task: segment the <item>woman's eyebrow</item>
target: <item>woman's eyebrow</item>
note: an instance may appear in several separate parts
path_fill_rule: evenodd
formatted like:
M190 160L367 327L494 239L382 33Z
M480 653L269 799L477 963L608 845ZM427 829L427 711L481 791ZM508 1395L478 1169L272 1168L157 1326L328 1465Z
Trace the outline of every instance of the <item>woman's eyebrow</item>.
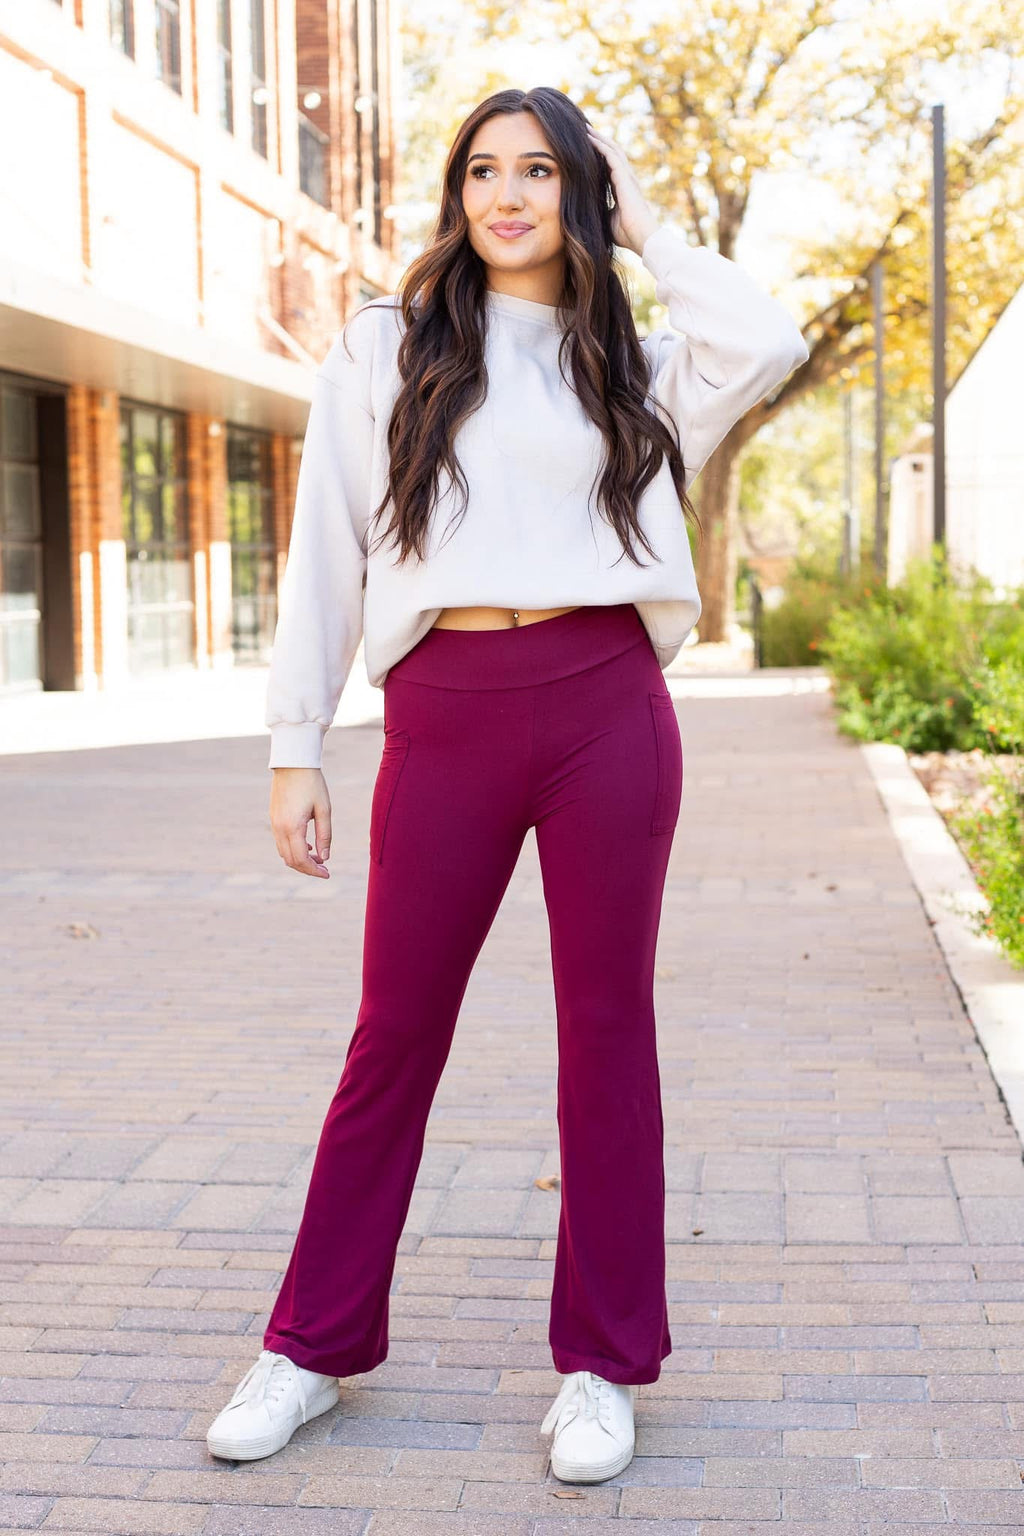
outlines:
M533 158L545 158L554 161L554 156L544 151L531 151L521 153L516 159ZM484 159L493 160L499 158L491 152L477 152L469 156L468 163L478 159Z

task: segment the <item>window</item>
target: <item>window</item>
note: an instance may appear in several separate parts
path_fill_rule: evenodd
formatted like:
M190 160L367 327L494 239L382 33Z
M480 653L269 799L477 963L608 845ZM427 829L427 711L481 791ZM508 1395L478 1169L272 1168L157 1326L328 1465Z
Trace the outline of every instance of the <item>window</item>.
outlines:
M0 686L4 691L39 684L41 672L42 568L42 529L39 454L35 397L30 392L6 387L0 392Z
M330 206L327 183L329 136L300 110L298 114L300 187L303 192L326 207Z
M231 0L217 0L217 86L219 119L221 126L230 132L234 132L231 14Z
M301 191L325 207L332 207L332 181L330 161L331 106L333 97L329 63L332 46L332 29L325 0L298 0L294 10L298 113L299 184Z
M252 128L252 148L265 159L267 155L267 112L268 90L266 82L266 58L264 5L263 0L250 0L250 32L251 44L250 61Z
M381 168L379 89L380 81L378 23L378 9L377 0L370 0L371 16L371 132L373 207L373 239L376 244L382 245Z
M228 425L227 438L228 517L232 578L232 646L236 662L269 663L277 612L276 579L276 555L273 525L273 484L270 435L262 433Z
M108 18L111 42L129 57L135 59L134 29L134 9L133 0L109 0Z
M355 205L357 210L363 210L366 190L363 157L363 117L369 113L369 140L372 207L372 238L379 246L383 238L381 192L381 132L379 99L380 77L378 10L376 0L354 0L352 11L352 40L355 69L354 91L355 117ZM360 42L359 8L361 3L369 3L370 38L369 43L369 91L364 92L363 85L365 77ZM361 224L363 219L360 213L356 220Z
M122 404L120 422L123 533L126 547L128 596L127 612L129 670L135 675L194 663L194 608L187 514L185 416L156 407Z
M354 66L354 79L353 84L355 108L354 134L355 186L355 210L362 210L364 189L362 146L362 118L360 109L362 104L361 84L362 80L361 53L359 42L359 0L353 0L351 11L352 43L352 55Z
M181 95L180 20L179 0L155 0L157 75L172 89Z

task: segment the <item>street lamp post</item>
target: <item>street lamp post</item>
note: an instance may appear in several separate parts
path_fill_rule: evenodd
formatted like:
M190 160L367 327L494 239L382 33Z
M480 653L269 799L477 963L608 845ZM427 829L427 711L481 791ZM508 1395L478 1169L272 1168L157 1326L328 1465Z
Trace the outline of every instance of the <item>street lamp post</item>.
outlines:
M858 569L860 550L860 526L857 487L854 399L854 385L852 381L843 396L843 449L842 528L842 548L841 571L843 576L848 578Z
M881 257L873 262L871 271L874 344L874 476L875 482L874 565L877 576L883 577L887 569L886 504L884 469L885 390L883 365L884 333L883 269Z
M933 470L933 541L944 549L946 537L946 475L945 452L946 349L945 170L944 141L944 105L938 102L932 106L933 150L932 204L933 222L932 256Z

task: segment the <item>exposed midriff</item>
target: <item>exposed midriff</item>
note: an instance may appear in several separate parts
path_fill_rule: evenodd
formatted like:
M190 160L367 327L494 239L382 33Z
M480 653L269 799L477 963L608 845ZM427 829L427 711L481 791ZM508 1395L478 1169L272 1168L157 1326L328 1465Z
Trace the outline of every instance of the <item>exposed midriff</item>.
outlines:
M504 608L481 606L465 606L444 608L432 627L452 629L490 629L512 627L554 617L572 611L576 604L571 606L538 610Z

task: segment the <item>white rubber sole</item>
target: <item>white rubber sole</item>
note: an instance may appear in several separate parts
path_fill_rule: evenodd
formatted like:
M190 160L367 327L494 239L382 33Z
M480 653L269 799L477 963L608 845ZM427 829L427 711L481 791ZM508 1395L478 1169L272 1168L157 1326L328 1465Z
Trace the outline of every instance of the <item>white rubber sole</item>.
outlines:
M550 1458L552 1472L560 1480L570 1482L598 1482L616 1475L626 1467L633 1458L635 1449L635 1441L618 1455L605 1463L593 1464L575 1464L560 1457L553 1453Z
M259 1438L242 1439L213 1434L212 1427L207 1436L207 1445L211 1455L225 1460L244 1461L260 1459L272 1455L288 1443L303 1421L298 1418L274 1432ZM307 1422L334 1407L340 1399L340 1389L336 1382L323 1388L307 1405Z

